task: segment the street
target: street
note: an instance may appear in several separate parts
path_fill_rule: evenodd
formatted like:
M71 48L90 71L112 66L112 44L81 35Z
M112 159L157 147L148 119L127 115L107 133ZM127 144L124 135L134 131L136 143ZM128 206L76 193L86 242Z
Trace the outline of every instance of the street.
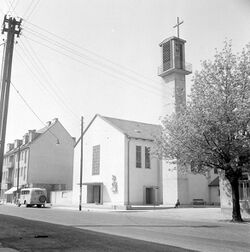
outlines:
M39 208L29 208L0 205L0 214L10 215L32 220L36 220L51 223L69 226L83 230L97 232L124 237L130 238L166 245L199 251L249 251L250 243L249 239L250 231L250 223L238 224L231 223L222 219L218 208L212 209L207 208L199 209L195 208L185 209L175 209L135 211L88 211L84 210L80 212L75 209L51 208L37 209ZM162 251L169 251L164 249Z

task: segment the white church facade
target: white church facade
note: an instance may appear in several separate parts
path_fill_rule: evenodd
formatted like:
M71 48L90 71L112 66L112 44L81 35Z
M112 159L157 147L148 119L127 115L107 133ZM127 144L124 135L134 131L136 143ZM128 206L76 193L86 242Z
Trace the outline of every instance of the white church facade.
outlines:
M156 125L119 119L96 115L87 127L83 134L83 156L82 189L82 205L88 207L103 207L119 209L130 209L131 207L147 205L159 205L169 207L174 206L178 198L182 205L191 205L194 199L202 199L208 204L219 204L219 199L218 191L213 192L214 187L209 186L215 177L215 175L206 176L189 174L178 176L175 169L168 169L163 171L163 162L155 154L156 144L155 139L160 135L161 125ZM80 149L80 144L78 144L75 150L78 154L75 155L73 187L73 205L79 204L80 186L80 160L79 155Z
M153 204L157 205L162 204L162 192L161 165L158 159L152 154L155 147L154 139L160 134L160 126L107 117L96 115L83 133L83 155L82 200L83 204L99 204L114 207L126 208L131 205L138 205ZM79 203L80 187L79 185L80 181L80 164L78 159L75 164L73 187L73 204ZM76 151L80 152L80 144L76 147Z
M96 115L86 128L82 136L83 141L82 178L80 180L80 147L79 140L75 150L75 156L73 180L73 204L79 204L81 195L81 201L83 205L107 206L108 207L129 209L133 205L151 205L174 206L178 199L182 205L190 205L196 200L201 201L207 204L220 204L219 193L218 175L213 173L205 175L195 175L190 172L182 173L179 165L170 164L160 159L156 156L154 151L156 147L155 139L160 136L162 126L107 117ZM161 78L162 82L162 116L177 112L186 104L186 84L185 75L192 73L185 61L185 41L177 37L172 37L163 41L160 45L162 49L162 65L158 70L158 74ZM82 182L82 194L80 192L80 182Z

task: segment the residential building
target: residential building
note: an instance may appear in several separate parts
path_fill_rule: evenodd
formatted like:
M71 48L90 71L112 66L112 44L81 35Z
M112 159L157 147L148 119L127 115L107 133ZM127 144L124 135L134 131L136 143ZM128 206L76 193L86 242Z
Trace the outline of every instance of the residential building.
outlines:
M46 127L39 130L30 130L24 135L22 140L16 140L12 143L7 144L7 150L4 156L3 171L2 169L1 197L6 199L7 202L12 202L16 190L27 187L39 187L46 188L48 192L48 200L49 202L50 191L66 189L72 189L73 160L74 144L75 140L70 135L56 117L55 119L47 123Z

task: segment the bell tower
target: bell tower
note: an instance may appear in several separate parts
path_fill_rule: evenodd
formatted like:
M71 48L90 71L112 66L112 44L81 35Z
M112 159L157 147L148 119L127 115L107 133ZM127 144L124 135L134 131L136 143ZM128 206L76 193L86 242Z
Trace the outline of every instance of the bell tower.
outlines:
M168 101L164 97L168 94L172 95L172 101L170 101L174 107L168 112L179 112L182 106L185 106L186 102L186 83L185 76L192 72L191 68L191 64L185 63L185 45L186 41L177 37L173 36L173 37L168 38L163 41L159 44L162 50L162 65L158 69L158 75L162 78L163 82L163 107L167 104L164 104L166 101L170 105ZM167 113L166 109L163 109L162 114L164 117Z
M186 76L192 72L191 64L187 64L185 60L185 43L187 42L179 37L179 27L183 22L179 23L179 18L177 18L177 25L173 26L177 28L177 37L173 36L164 40L160 43L162 59L161 65L158 69L158 74L162 79L162 109L161 113L162 117L173 113L177 113L186 106ZM175 164L170 164L163 160L162 163L163 192L163 205L174 205L179 198L181 204L189 204L188 194L189 188L187 175L181 174L177 160Z

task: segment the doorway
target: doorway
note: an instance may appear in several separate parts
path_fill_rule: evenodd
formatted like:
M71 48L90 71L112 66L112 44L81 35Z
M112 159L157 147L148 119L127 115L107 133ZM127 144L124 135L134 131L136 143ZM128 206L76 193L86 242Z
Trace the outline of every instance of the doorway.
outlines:
M155 199L154 194L154 188L146 188L146 204L150 205L151 203L151 205L155 203L154 197Z
M97 204L100 204L100 195L101 189L100 185L94 185L93 188L93 202Z

